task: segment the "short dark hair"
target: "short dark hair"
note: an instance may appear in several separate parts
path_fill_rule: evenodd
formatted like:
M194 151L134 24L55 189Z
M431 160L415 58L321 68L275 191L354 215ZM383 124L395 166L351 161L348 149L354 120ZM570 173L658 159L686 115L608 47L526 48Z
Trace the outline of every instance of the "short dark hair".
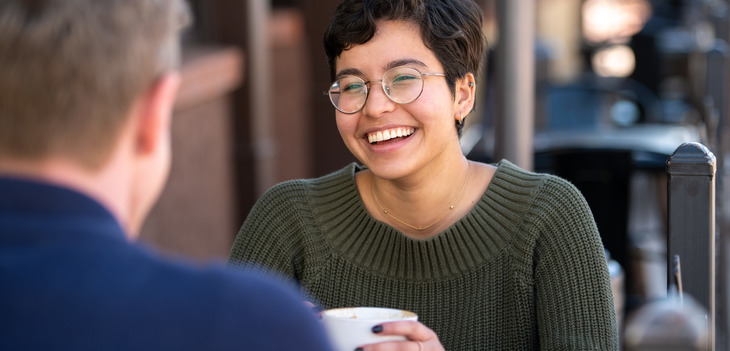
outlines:
M432 51L443 66L449 88L455 93L455 81L472 72L478 78L485 56L487 43L482 28L483 21L481 8L472 0L344 0L337 8L325 32L323 40L325 52L330 71L331 81L335 76L335 62L342 52L354 46L368 42L376 32L376 20L398 20L407 21L417 24L420 28L422 39L426 47Z

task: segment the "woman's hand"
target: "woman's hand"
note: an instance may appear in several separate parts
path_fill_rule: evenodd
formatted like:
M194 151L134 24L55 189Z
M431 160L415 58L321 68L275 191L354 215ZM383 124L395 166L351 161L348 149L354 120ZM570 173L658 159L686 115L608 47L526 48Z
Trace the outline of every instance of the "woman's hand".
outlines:
M316 305L309 301L304 301L305 306L313 313L319 318L321 318L321 315L323 311L322 308Z
M406 351L443 351L444 349L439 340L435 332L421 323L416 321L395 321L381 324L373 327L373 332L380 335L399 335L404 336L409 340L405 341L390 341L374 344L360 346L356 351L395 351L399 350Z

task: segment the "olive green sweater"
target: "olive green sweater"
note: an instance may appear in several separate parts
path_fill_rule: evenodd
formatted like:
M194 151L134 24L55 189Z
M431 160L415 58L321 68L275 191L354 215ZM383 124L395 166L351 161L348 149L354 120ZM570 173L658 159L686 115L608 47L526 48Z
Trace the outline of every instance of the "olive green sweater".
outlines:
M446 350L618 350L618 337L610 280L603 248L591 213L581 194L571 184L557 177L527 172L506 161L501 161L491 183L473 210L444 232L428 240L416 240L371 217L363 206L353 175L362 168L352 164L339 171L317 179L288 181L273 187L257 202L240 230L231 252L230 263L250 266L252 262L295 279L311 297L325 308L357 306L379 306L411 310L419 315L419 320L436 332Z

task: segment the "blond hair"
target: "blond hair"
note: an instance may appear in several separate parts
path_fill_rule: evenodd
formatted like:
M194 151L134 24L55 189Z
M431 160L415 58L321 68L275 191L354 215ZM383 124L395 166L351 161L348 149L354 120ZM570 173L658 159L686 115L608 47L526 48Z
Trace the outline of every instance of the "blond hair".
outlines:
M0 158L36 160L51 156L71 157L88 168L98 168L107 159L135 100L161 75L177 67L179 59L179 31L190 21L187 6L180 0L2 0L0 4Z

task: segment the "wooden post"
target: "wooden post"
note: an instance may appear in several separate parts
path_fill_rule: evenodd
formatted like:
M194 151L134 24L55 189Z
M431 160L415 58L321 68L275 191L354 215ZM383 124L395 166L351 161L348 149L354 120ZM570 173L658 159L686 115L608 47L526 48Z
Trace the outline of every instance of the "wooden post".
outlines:
M667 161L668 189L668 233L667 250L668 283L670 287L677 284L672 270L675 254L680 256L682 268L682 283L683 291L691 296L708 311L707 319L708 323L710 350L715 350L715 265L716 258L715 243L716 239L715 226L715 183L716 161L714 154L702 144L692 142L681 144Z

